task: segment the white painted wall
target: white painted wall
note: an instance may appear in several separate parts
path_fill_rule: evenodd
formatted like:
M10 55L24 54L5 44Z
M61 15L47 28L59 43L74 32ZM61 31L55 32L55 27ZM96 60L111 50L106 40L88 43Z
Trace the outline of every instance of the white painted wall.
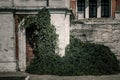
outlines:
M27 6L32 7L30 6L34 7L32 6L36 7L40 6L39 7L41 6L43 7L47 6L47 0L0 0L0 8L1 6L4 7L10 7L14 6L19 7L27 7L25 6L29 7ZM52 7L57 8L69 8L70 6L70 0L49 0L49 7L51 7L54 8Z
M25 30L19 30L18 32L18 36L19 44L18 42L19 48L19 52L18 50L19 54L18 56L19 58L19 63L18 61L19 70L21 71L25 71L26 69L26 65L27 67L26 62L26 37ZM22 21L19 25L18 27L20 28L22 25L21 23L24 21Z
M47 4L46 5L46 0L14 0L14 6L24 7L22 6L26 7L24 6L36 6L34 7L41 6L46 6Z
M60 8L63 7L61 8L65 7L65 0L49 0L49 6L52 7L56 8Z
M120 20L120 11L116 11L118 12L115 12L115 19L116 19Z
M70 8L70 0L49 0L49 7L56 8Z
M69 19L69 15L61 14L51 14L51 20L52 24L56 27L56 33L59 35L58 40L58 45L60 49L59 55L60 54L62 56L66 55L65 54L65 48L69 43L69 38L70 32L69 34L70 26Z
M70 8L70 0L65 0L65 6L66 8Z
M16 66L15 51L15 36L14 21L13 14L11 13L7 13L1 14L0 12L0 69L1 73L3 71L16 71Z
M12 0L0 0L0 8L1 6L4 7L12 7Z
M80 11L78 12L77 13L77 19L84 19L84 11Z

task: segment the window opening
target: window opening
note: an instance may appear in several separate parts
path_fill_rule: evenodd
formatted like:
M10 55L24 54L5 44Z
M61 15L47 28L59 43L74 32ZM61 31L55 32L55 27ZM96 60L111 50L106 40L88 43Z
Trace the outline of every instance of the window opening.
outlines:
M89 17L92 18L97 17L97 0L89 0Z
M109 5L109 0L101 0L101 16L104 17L109 17L110 16L109 12L110 14L110 5L109 7L110 3Z

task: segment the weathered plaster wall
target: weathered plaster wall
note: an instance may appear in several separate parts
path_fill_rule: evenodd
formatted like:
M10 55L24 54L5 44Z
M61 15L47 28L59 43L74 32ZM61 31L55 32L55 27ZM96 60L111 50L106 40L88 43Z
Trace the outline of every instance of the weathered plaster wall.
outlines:
M48 6L47 5L47 0L0 0L0 10L1 8L0 17L0 72L5 71L15 71L19 68L20 71L25 71L26 65L26 45L25 32L18 32L18 44L19 48L18 53L18 61L16 61L16 52L15 44L16 46L15 37L15 27L14 15L12 14L25 14L29 15L33 14L37 14L37 10L38 10L42 7ZM60 50L59 54L62 56L65 54L65 47L69 44L70 22L69 24L70 19L70 15L66 13L68 12L67 8L69 8L69 0L49 0L49 6L51 13L51 22L55 25L56 29L57 32L59 36L58 41L59 39L58 43ZM6 10L6 8L8 9L10 10ZM20 26L19 24L18 28ZM12 12L13 11L15 12Z
M52 24L56 27L56 31L59 36L58 39L58 45L60 49L59 55L60 54L62 56L64 56L65 52L65 48L69 43L69 37L70 33L69 35L70 31L69 32L70 29L69 16L70 18L69 14L65 15L66 14L52 14L51 12L51 20Z
M27 6L31 7L32 6L36 7L39 6L46 6L47 5L46 0L14 0L14 6L24 7Z
M12 7L13 3L12 5L12 0L0 0L0 7Z
M120 11L120 0L117 0L117 11Z
M16 71L16 66L15 51L15 38L14 23L14 18L12 13L2 13L4 14L0 13L0 69L1 73L3 71Z
M72 25L71 28L71 35L72 35L78 38L82 41L86 41L94 43L103 44L109 47L115 54L120 61L120 23L116 23L118 22L114 23L113 22L107 23L109 22L104 23L105 21L103 18L104 22L100 23L98 23L94 24L94 22L90 24L86 24L88 23L84 24L78 23L76 25Z
M115 19L120 20L120 11L116 11L115 14Z
M58 8L65 7L65 0L49 0L49 5L50 7L54 7Z
M28 6L26 7L30 6L28 7L34 6L35 7L40 6L44 7L47 6L47 2L48 4L48 6L52 8L69 8L69 4L70 4L69 0L49 0L49 2L46 1L48 0L14 0L14 6L24 7Z

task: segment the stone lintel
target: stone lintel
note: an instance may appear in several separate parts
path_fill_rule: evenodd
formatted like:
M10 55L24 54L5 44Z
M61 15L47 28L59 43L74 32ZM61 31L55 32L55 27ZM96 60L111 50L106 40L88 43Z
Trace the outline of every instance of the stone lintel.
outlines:
M39 10L40 10L45 7L1 7L0 9L0 13L9 13L14 12L16 14L37 14ZM71 9L65 8L53 8L47 7L47 8L50 12L52 14L67 14L65 13L70 14L71 14Z

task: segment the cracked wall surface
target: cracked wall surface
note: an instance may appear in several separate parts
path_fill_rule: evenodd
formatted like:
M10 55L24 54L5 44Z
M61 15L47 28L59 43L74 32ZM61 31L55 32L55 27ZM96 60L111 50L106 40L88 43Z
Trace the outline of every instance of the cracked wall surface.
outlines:
M12 13L7 13L5 14L0 14L0 71L16 71L16 66L15 51L15 36L14 31L15 33L14 28L14 22L13 24L14 20L13 15Z

